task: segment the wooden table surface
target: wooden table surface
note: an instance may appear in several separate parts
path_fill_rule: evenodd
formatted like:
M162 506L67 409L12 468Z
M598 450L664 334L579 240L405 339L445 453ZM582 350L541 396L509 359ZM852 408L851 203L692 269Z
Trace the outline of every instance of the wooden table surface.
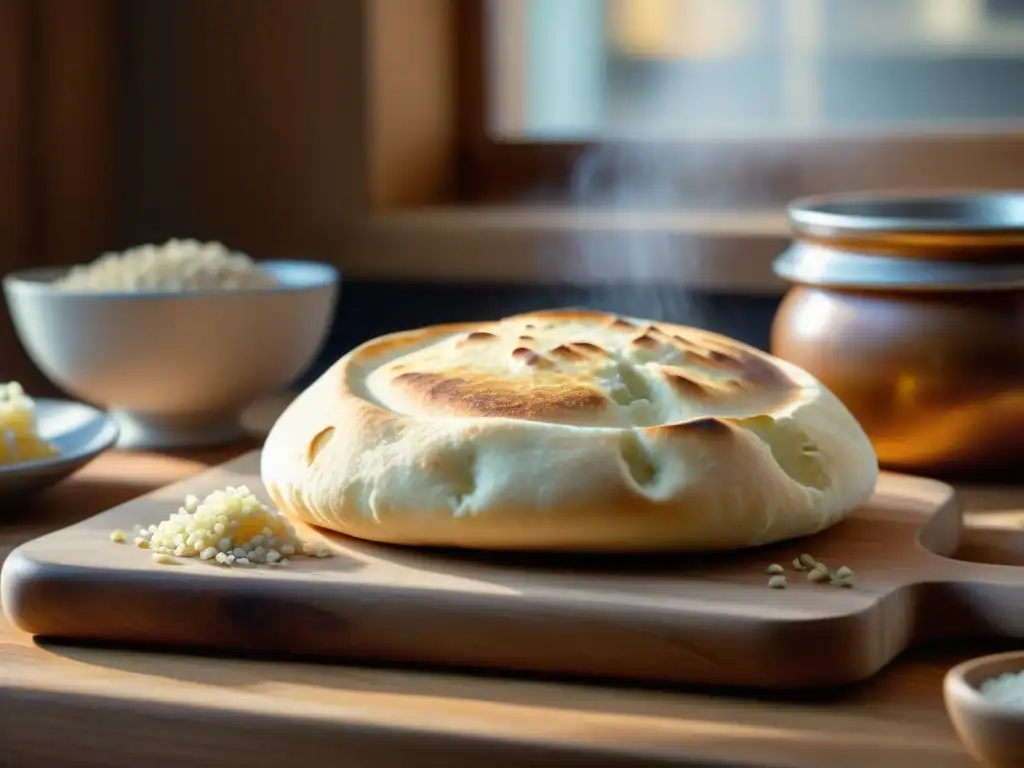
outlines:
M626 765L681 764L684 755L697 765L818 766L972 766L945 714L941 697L942 677L950 666L969 657L1014 647L1009 643L960 644L916 650L900 658L874 679L850 688L790 696L698 690L660 690L445 673L149 652L36 641L0 619L0 766L86 765L127 766L222 762L244 765L467 765ZM17 506L0 509L0 560L17 544L199 471L254 446L246 444L219 450L175 455L108 453L62 484ZM1024 515L1024 488L968 490L967 503L983 526L1014 524ZM984 557L984 535L973 554Z

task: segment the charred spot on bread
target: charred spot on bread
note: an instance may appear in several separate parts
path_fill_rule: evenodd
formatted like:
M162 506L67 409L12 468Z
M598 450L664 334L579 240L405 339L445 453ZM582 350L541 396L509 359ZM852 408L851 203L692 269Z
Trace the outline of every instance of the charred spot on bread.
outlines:
M707 389L701 384L682 374L668 371L664 371L663 376L672 388L675 391L682 396L698 399L704 399L709 394Z
M677 333L671 336L672 341L684 351L694 351L700 349L699 345L690 339Z
M646 333L642 334L642 335L635 337L630 340L631 345L644 349L652 350L657 349L661 346L660 342L652 336Z
M574 349L589 355L604 357L609 357L609 353L599 346L590 342L580 341L575 342L571 342L570 346Z
M614 317L610 324L610 327L619 330L632 330L637 327L632 323L620 317Z
M683 355L685 360L692 365L714 371L729 373L734 373L742 370L741 366L738 361L731 357L722 353L696 347L684 351Z
M670 437L677 437L690 436L711 439L727 438L732 436L732 429L728 423L717 417L706 416L684 421L648 428L648 431Z
M550 350L550 354L567 361L573 362L582 361L586 359L585 355L568 345L562 344Z
M511 356L522 363L527 366L534 367L549 366L550 362L544 357L533 350L525 347L517 347L512 351Z
M714 435L722 436L731 434L731 427L724 421L715 417L703 417L671 425L671 427L681 432Z
M477 344L483 342L493 341L498 339L498 336L492 333L483 331L474 331L469 333L462 339L458 342L459 346L466 344Z
M665 343L671 341L671 335L662 330L661 328L652 324L647 326L643 331L643 334L650 336L656 339L660 342Z

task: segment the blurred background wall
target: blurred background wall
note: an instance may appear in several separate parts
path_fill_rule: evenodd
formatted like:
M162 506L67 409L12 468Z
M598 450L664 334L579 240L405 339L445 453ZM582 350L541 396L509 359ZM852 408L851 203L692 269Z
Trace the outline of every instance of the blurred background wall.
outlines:
M781 286L771 275L770 262L786 241L785 203L799 194L861 188L1022 187L1024 174L1024 4L1010 0L141 0L0 0L0 266L3 270L90 260L105 250L177 236L217 239L257 257L302 257L333 261L347 276L332 355L369 334L420 322L461 319L554 304L583 303L701 323L761 344ZM0 377L38 381L6 322L0 322Z

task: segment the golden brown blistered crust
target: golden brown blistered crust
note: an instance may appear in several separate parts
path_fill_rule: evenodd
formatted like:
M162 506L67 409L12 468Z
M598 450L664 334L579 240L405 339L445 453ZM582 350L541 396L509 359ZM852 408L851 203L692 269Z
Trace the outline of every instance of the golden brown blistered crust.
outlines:
M610 356L608 352L597 345L589 342L571 342L569 346L575 351L582 353L582 354L594 357L608 357Z
M607 398L598 390L576 385L568 378L558 385L528 390L515 391L498 383L483 381L471 382L465 379L429 373L402 373L393 382L431 405L438 413L453 416L481 416L515 418L537 421L546 421L563 417L573 413L588 412L609 406Z
M631 339L631 344L639 348L650 350L656 350L660 348L661 344L652 334L645 333Z
M707 387L680 373L673 372L669 370L662 370L662 374L672 388L681 396L701 400L711 397L712 393Z
M499 338L492 333L477 331L469 333L469 334L459 342L459 346L471 345L475 343L490 341Z
M688 364L730 374L738 381L757 385L760 389L784 389L794 387L795 383L764 354L737 341L711 333L664 323L647 325L642 327L620 317L586 310L553 310L509 318L530 317L539 319L576 320L602 320L612 329L634 332L629 344L640 349L655 350L671 346L681 351ZM595 344L583 341L573 341L568 346L574 350L607 356L608 352Z
M652 435L671 436L700 435L710 439L726 439L732 437L732 429L726 421L715 417L703 417L682 422L646 428L645 432Z
M654 371L680 399L705 404L747 397L758 399L758 408L782 407L800 396L801 387L763 353L733 340L699 330L666 323L639 323L613 315L590 311L569 309L530 313L492 323L425 328L422 344L407 346L413 351L384 365L387 390L397 393L407 412L468 417L494 417L580 424L592 416L598 424L612 424L599 416L615 406L607 386L616 374L615 366L646 366L645 371ZM367 361L389 354L390 339L363 346L357 357Z

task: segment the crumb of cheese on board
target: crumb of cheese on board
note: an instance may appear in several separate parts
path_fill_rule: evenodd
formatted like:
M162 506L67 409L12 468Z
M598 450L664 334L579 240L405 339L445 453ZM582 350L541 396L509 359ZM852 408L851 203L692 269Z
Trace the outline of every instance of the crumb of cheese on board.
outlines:
M257 564L285 565L290 557L298 555L328 557L332 554L327 547L303 543L288 520L283 515L260 502L246 486L228 487L213 492L201 500L193 495L186 496L183 505L165 521L138 530L135 544L150 550L155 560L166 563L168 557L194 557L226 566L243 566Z
M36 422L35 403L24 391L20 383L13 381L0 384L0 430L3 438L0 442L0 465L11 465L53 457L59 454L57 449L38 435Z

